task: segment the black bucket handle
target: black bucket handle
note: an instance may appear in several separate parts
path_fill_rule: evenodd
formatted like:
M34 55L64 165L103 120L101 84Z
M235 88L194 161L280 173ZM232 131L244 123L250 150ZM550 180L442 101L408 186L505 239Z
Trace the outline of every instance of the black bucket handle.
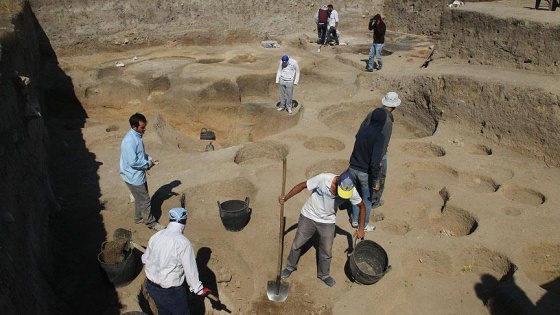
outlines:
M251 211L249 209L250 198L248 196L245 198L245 202L247 210L247 211ZM223 209L222 209L220 201L217 201L217 204L220 211L223 211Z

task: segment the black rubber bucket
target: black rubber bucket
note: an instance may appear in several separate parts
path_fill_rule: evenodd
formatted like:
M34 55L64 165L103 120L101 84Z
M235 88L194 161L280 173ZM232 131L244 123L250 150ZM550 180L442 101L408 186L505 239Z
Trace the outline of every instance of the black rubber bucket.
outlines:
M223 224L227 231L241 231L247 224L249 222L251 210L249 207L249 197L246 197L245 201L239 200L229 200L222 203L218 201L218 205L220 213L220 217Z
M103 242L101 246L101 251L98 255L97 258L110 283L111 283L116 287L121 287L126 285L133 281L137 276L142 269L142 265L136 254L134 254L132 250L128 250L125 255L124 260L118 263L107 263L103 261L103 252L105 245L108 242Z
M349 265L351 276L355 282L366 285L370 285L377 282L387 273L391 270L391 266L388 265L388 257L386 252L380 245L373 241L369 240L363 240L356 245L353 252L349 257Z

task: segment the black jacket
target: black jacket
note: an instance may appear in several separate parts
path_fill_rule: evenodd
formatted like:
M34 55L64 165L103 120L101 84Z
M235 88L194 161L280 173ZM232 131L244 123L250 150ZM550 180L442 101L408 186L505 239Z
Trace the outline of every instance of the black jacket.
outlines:
M357 133L353 150L350 159L350 168L367 173L372 177L374 183L378 182L380 178L380 164L382 157L385 141L385 137L382 131L387 117L385 109L380 111L374 111L369 125L361 126Z
M368 28L369 30L373 30L373 43L376 44L384 44L384 40L386 31L386 26L384 22L379 14L377 14L369 21Z

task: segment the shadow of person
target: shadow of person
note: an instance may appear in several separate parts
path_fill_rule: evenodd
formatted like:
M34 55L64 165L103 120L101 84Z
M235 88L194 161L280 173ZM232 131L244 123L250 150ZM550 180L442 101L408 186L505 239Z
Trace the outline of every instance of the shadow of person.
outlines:
M347 241L348 245L347 249L344 252L349 254L352 253L354 248L353 243L353 235L345 230L336 225L335 228L335 239L337 234L338 235L346 236Z
M525 293L515 282L513 276L514 270L507 274L499 280L489 274L485 274L481 276L481 281L476 284L474 288L478 298L482 301L492 315L514 315L531 314L535 313L535 307Z
M212 250L207 247L203 247L198 250L196 258L197 265L199 274L199 278L203 284L203 286L211 290L214 295L219 298L219 294L217 284L216 275L208 266L211 256ZM204 297L198 296L194 293L189 295L189 303L190 313L193 315L206 314L206 309L204 301ZM213 309L219 310L223 310L223 305L217 301L210 300Z
M536 302L536 314L560 314L560 277L557 278L541 286L541 287L548 291Z
M181 180L175 180L171 182L160 187L153 195L151 199L151 210L154 217L159 220L162 214L162 206L163 202L173 196L180 195L172 191L173 189L181 184Z

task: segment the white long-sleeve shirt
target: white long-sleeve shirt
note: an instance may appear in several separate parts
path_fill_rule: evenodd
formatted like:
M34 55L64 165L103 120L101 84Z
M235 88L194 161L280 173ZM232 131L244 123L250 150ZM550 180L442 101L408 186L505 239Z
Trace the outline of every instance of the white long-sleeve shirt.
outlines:
M339 16L337 11L333 9L330 14L328 21L328 27L335 27L338 22L339 24Z
M199 279L199 275L192 245L190 241L182 234L185 225L174 222L169 222L167 228L154 234L150 239L146 250L142 257L142 261L145 265L145 272L148 279L164 288L180 286L185 280L190 287L190 291L196 293L203 289L202 283Z
M276 79L276 83L280 83L280 79L281 80L285 82L292 82L297 85L299 81L300 73L300 71L298 63L295 59L290 58L286 67L282 68L282 61L280 61L277 72Z

